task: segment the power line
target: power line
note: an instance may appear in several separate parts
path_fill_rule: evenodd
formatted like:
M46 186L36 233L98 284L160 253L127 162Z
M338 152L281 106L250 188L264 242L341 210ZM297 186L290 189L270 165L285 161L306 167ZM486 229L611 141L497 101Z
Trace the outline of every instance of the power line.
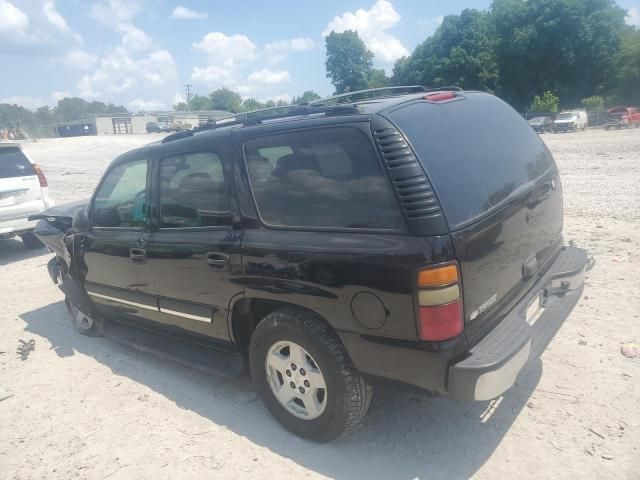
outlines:
M191 107L190 103L191 97L191 91L192 85L190 84L185 84L186 92L186 101L188 109L188 111L191 111Z

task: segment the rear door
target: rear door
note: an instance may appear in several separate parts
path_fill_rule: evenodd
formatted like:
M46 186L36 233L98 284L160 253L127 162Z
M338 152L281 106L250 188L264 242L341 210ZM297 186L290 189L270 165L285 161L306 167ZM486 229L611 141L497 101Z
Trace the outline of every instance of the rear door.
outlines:
M561 186L554 160L543 142L520 115L505 103L491 95L479 93L459 93L456 100L440 104L423 101L415 102L390 113L389 118L396 123L408 138L430 178L446 216L462 274L466 325L465 329L472 344L494 326L529 289L554 258L562 244L562 199Z
M242 292L240 247L242 236L228 157L228 146L226 142L213 140L194 144L186 151L168 154L160 158L154 177L154 186L158 200L155 230L150 236L147 244L148 262L158 292L160 314L156 319L163 329L199 336L204 336L224 344L230 340L227 322L227 308L232 297Z
M18 145L0 145L0 221L24 218L31 214L40 212L44 206L39 180L33 167Z

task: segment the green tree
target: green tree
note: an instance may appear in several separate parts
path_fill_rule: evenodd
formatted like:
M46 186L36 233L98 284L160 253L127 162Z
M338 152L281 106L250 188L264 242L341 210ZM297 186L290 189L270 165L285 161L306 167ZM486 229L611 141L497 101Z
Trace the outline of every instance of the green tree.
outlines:
M297 105L311 102L312 101L317 100L321 98L319 94L312 90L307 90L299 97L293 97L291 104Z
M372 65L373 54L368 49L355 31L348 30L342 33L331 32L326 38L326 74L334 86L337 94L368 88Z
M190 102L192 111L202 111L213 110L210 98L206 96L201 96L196 94L192 97Z
M610 0L494 0L491 10L497 41L495 51L500 74L500 93L517 108L523 108L531 102L536 92L550 90L556 92L567 106L576 106L582 98L600 93L604 88L611 73L611 60L619 48L621 32L625 29L623 10Z
M258 110L266 107L265 106L265 105L254 98L248 98L243 100L241 107L242 112L243 111L249 111Z
M602 96L592 96L587 98L583 98L581 102L585 109L590 110L604 110L604 100Z
M411 55L396 62L393 75L393 84L416 84L434 87L453 85L469 89L496 91L499 79L498 68L494 51L496 42L493 24L489 13L465 8L459 15L450 15L444 18L443 22L434 34L417 47Z
M223 87L213 91L208 95L211 103L211 108L214 110L222 110L237 113L241 111L242 99L238 93L225 87Z
M383 69L373 69L370 71L367 88L378 88L387 87L391 85L391 78L387 77Z
M173 106L173 110L176 111L188 111L189 109L189 107L186 102L180 102L174 105Z
M533 102L530 108L532 112L550 113L554 113L558 111L559 102L559 98L550 91L545 91L542 96L534 96Z
M610 84L610 95L614 103L640 104L640 29L636 29L627 31L623 36L621 47L613 59L613 73Z

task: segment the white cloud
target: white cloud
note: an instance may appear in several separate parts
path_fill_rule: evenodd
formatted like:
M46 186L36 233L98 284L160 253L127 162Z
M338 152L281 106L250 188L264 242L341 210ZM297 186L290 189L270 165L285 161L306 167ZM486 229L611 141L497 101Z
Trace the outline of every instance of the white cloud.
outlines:
M208 16L206 12L199 12L195 11L183 6L176 6L171 15L171 18L178 19L206 19Z
M284 60L290 52L299 52L315 48L316 44L313 40L309 38L298 37L291 39L274 41L266 44L263 49L267 60L273 63L278 63Z
M242 62L255 60L256 46L247 36L239 34L228 36L220 32L209 32L203 37L201 41L192 45L194 49L206 53L212 63L218 62L228 67Z
M139 3L135 0L100 0L93 5L91 11L92 17L104 25L115 28L123 24L131 22L140 9Z
M145 100L140 98L136 98L127 104L128 110L139 111L147 111L160 110L166 107L166 104L160 101L156 100Z
M25 13L10 2L5 0L0 0L0 17L3 21L0 21L0 35L6 34L9 35L17 35L21 37L26 35L26 31L29 25L29 18Z
M290 73L286 70L276 71L272 71L265 68L261 70L252 72L248 77L248 81L264 85L275 85L288 82L291 80Z
M216 85L231 81L233 74L229 69L213 65L204 67L193 67L191 79L194 81L208 85Z
M46 18L52 26L62 32L69 32L70 29L66 21L59 13L56 9L53 1L46 1L43 6L42 10Z
M48 103L40 98L36 98L28 96L15 95L0 99L0 104L5 103L11 104L15 104L31 110L34 110Z
M122 34L121 43L129 51L137 52L138 51L145 51L151 49L153 46L153 41L145 32L136 27L131 23L120 25L119 29Z
M635 7L628 8L627 15L625 16L625 20L628 25L631 25L640 28L640 9L639 9Z
M21 54L40 54L63 51L82 42L81 36L70 28L66 21L56 9L55 4L52 0L48 0L44 2L33 0L29 1L23 0L19 2L6 0L0 0L0 53ZM20 5L19 9L16 5Z
M78 69L85 70L93 68L95 65L97 60L96 56L93 55L81 50L75 50L70 52L64 57L63 62L66 67L74 69Z
M370 50L374 53L376 60L385 65L388 66L401 57L410 53L398 39L385 31L398 23L401 17L388 0L379 0L369 10L359 9L355 12L348 12L334 18L327 26L322 35L327 36L333 31L340 33L350 29L356 31Z
M121 103L123 97L134 95L164 99L166 107L169 103L175 91L177 81L176 65L173 58L167 50L157 50L146 53L142 56L136 55L129 52L122 46L118 46L101 58L99 65L93 73L83 76L77 86L80 96L87 98L93 98L117 103Z

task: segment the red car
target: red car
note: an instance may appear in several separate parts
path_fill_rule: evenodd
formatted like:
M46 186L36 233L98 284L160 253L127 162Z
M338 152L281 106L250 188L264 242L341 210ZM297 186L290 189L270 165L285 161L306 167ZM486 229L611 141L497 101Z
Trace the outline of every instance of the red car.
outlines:
M628 128L632 126L640 127L640 111L634 107L615 107L607 110L608 120L604 127L606 131L613 127L617 129L624 128Z

